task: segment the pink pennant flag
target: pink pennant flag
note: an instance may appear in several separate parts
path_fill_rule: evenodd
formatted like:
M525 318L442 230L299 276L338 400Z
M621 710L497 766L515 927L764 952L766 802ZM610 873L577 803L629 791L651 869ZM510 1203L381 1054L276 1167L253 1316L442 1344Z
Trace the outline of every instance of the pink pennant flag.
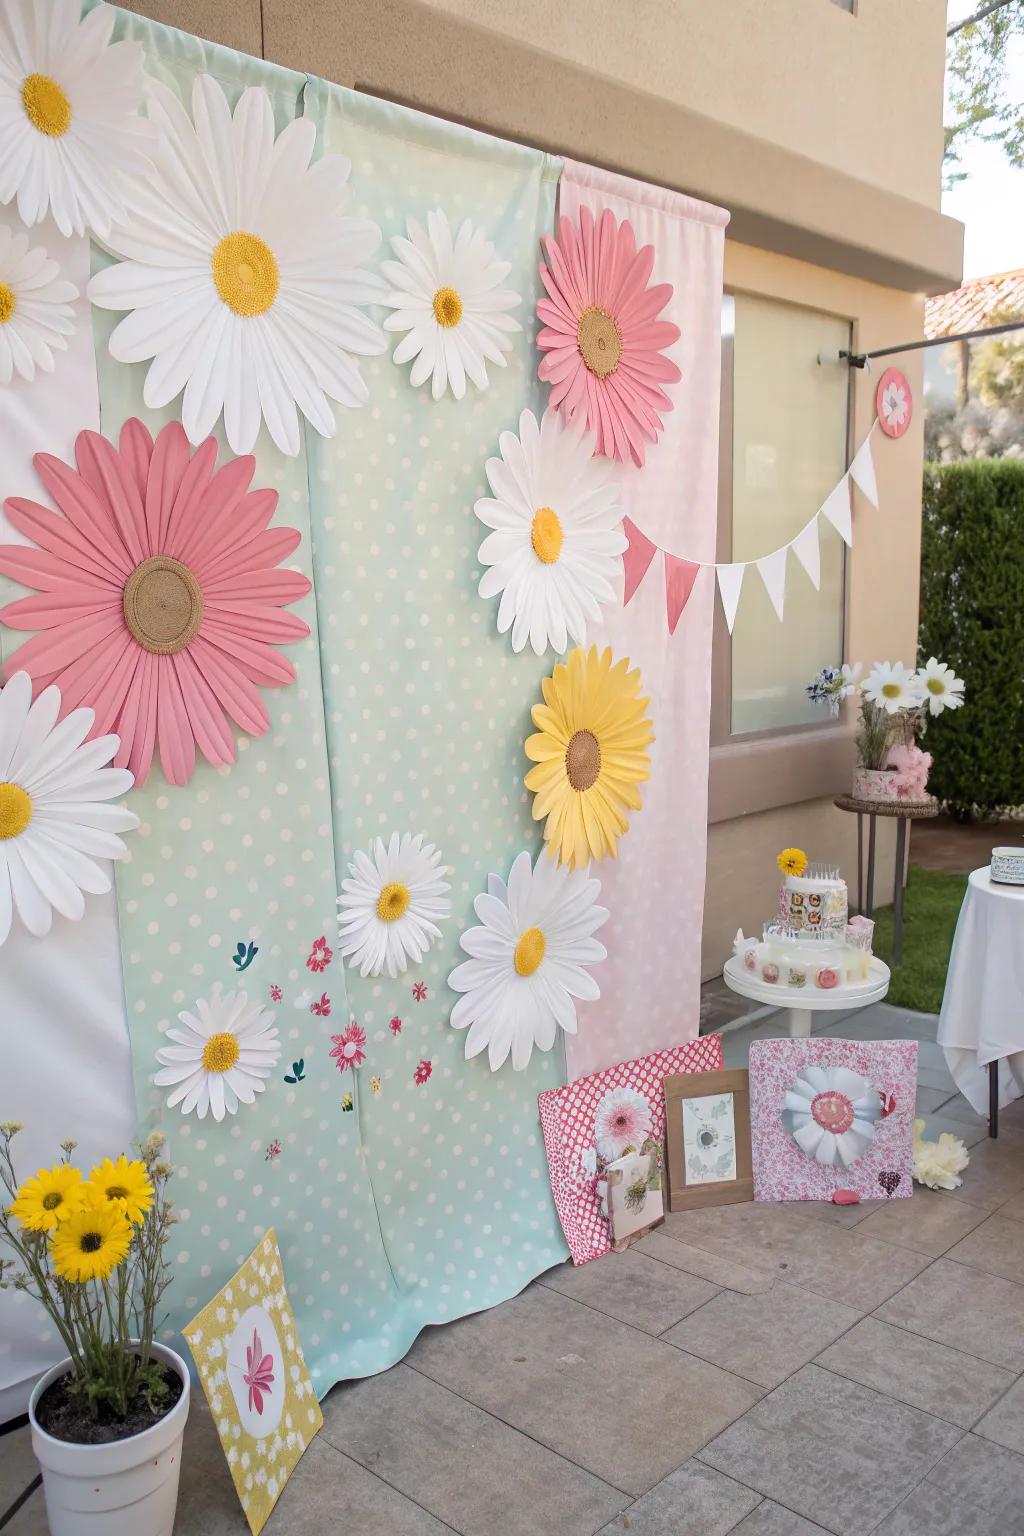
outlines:
M647 571L658 548L627 516L623 518L623 529L628 541L628 547L623 556L624 575L625 579L623 605L627 605L635 594Z
M673 635L678 621L692 591L695 580L701 568L700 564L664 552L665 581L667 612L669 633Z

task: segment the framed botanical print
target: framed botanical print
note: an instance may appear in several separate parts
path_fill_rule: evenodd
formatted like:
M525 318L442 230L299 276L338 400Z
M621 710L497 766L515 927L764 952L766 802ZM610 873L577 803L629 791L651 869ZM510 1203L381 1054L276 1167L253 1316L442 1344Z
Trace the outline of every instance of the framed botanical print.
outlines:
M669 1183L669 1210L675 1211L749 1201L753 1198L749 1086L747 1070L724 1070L713 1072L671 1075L665 1078L667 1164Z

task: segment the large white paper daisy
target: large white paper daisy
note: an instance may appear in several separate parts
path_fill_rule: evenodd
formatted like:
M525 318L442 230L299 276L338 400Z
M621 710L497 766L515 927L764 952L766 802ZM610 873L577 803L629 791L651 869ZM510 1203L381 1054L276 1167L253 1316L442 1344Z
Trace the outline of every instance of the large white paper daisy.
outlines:
M153 82L148 112L163 134L155 174L133 201L131 221L106 242L124 262L94 276L88 289L93 302L109 309L133 311L112 332L110 353L122 363L152 359L143 390L147 406L160 409L184 390L181 420L193 445L209 436L222 410L228 442L238 455L252 451L263 418L277 447L290 456L299 453L299 409L322 436L333 437L336 422L329 399L357 408L369 397L353 355L381 354L387 346L382 331L359 307L382 299L386 287L378 276L358 269L381 242L378 225L345 215L349 161L332 154L310 163L317 131L308 117L290 122L276 139L272 104L262 87L244 90L232 114L218 82L204 74L193 82L193 123L171 90Z
M494 245L466 218L454 238L446 215L439 210L428 213L426 231L411 217L407 219L408 239L395 235L390 242L398 261L385 261L381 268L392 289L383 300L394 312L384 321L384 330L406 332L393 354L396 365L412 361L410 383L418 388L430 376L433 399L440 399L449 387L456 400L464 398L467 376L480 389L487 388L487 361L503 367L512 344L510 337L522 327L507 311L521 303L519 294L500 287L512 264L495 259Z
M895 713L901 710L917 708L923 701L921 685L916 674L905 667L902 663L877 662L862 684L863 695L870 702L888 713Z
M387 846L379 837L370 852L357 851L349 868L352 878L342 881L342 895L338 896L341 953L362 976L386 974L392 978L406 971L410 959L418 963L441 933L437 923L450 915L449 884L440 878L446 871L439 851L433 844L424 844L423 835L393 833Z
M169 1109L181 1104L182 1115L195 1112L200 1120L210 1111L217 1122L237 1110L239 1103L252 1105L278 1063L281 1047L274 1024L275 1015L244 992L197 999L194 1013L184 1010L177 1015L184 1028L167 1028L166 1038L175 1043L162 1047L155 1053L163 1068L153 1077L156 1086L174 1086L166 1101Z
M60 690L52 686L43 690L33 704L30 676L18 671L0 691L0 945L7 939L15 911L28 931L39 937L50 931L53 909L73 922L84 916L85 894L104 894L112 887L108 870L95 860L122 859L127 849L119 834L137 828L139 818L122 806L107 803L132 787L132 773L107 766L120 746L118 736L110 735L84 742L96 718L90 708L75 709L58 724L61 702Z
M74 312L70 305L79 296L75 284L61 278L58 263L48 258L46 250L39 247L30 248L28 236L0 226L0 385L10 383L15 373L27 381L34 379L37 368L46 373L53 372L55 351L67 350L67 338L75 329Z
M801 1071L786 1093L783 1106L784 1121L800 1149L821 1164L848 1167L867 1150L875 1137L875 1124L881 1117L882 1109L880 1095L865 1078L845 1067L827 1068L808 1066Z
M585 644L587 623L601 620L600 604L616 602L615 579L621 574L621 555L628 543L622 528L622 511L609 460L594 457L595 440L581 416L567 427L556 412L546 411L540 424L528 409L520 415L519 436L504 431L499 438L501 457L487 460L486 472L494 497L477 500L474 512L492 531L480 546L478 557L488 567L478 587L481 598L500 596L496 628L502 635L510 629L513 651L520 652L529 641L538 656L550 645L563 654L570 644Z
M469 1028L464 1051L468 1059L487 1049L491 1071L497 1071L511 1053L514 1070L524 1070L534 1049L551 1050L559 1027L569 1034L577 1033L576 999L594 1000L601 994L587 966L606 957L606 949L593 935L610 914L595 903L601 886L584 872L553 862L541 853L534 868L526 850L514 860L507 885L496 875L489 875L487 893L476 896L474 907L482 926L469 929L460 938L461 947L470 957L451 972L447 984L463 994L451 1012L450 1022L454 1028Z
M138 114L144 98L141 45L125 41L110 45L116 12L102 3L80 20L80 0L4 0L0 8L0 203L9 203L16 195L19 215L26 225L38 224L50 210L62 235L83 234L87 228L105 240L112 223L125 218L125 195L130 183L148 172L147 151L154 139L153 128Z

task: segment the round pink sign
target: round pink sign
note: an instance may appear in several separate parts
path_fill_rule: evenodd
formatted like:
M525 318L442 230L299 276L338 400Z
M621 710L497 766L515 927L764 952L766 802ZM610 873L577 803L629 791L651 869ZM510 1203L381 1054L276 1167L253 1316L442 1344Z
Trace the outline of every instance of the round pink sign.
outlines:
M899 438L907 431L913 416L913 403L911 390L905 375L897 368L887 368L879 380L876 392L876 411L883 433L892 438Z

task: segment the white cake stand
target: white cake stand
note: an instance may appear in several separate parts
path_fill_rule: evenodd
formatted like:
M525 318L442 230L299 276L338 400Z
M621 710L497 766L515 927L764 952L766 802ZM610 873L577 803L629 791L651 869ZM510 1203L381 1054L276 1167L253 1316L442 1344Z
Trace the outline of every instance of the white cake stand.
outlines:
M732 991L758 1002L789 1009L788 1032L791 1037L807 1037L812 1033L813 1013L821 1011L847 1011L869 1005L884 998L890 985L890 970L884 962L873 956L869 963L868 981L830 990L810 986L799 988L767 983L747 969L735 954L725 964L723 978Z

